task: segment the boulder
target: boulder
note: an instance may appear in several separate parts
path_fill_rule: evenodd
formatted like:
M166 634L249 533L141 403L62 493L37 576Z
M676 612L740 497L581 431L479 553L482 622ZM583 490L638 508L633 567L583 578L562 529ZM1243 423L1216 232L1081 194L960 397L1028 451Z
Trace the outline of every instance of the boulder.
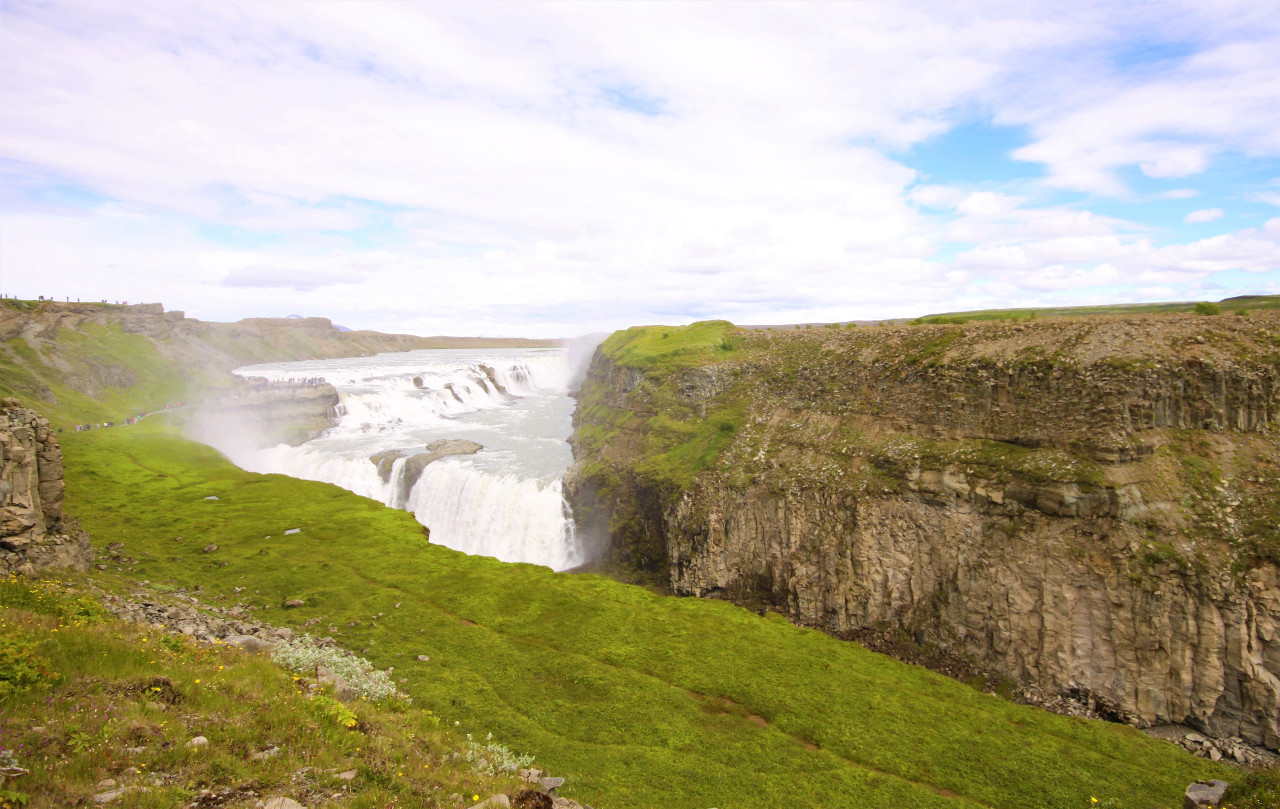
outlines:
M269 643L257 637L250 635L231 635L226 638L225 643L232 645L250 652L258 652L269 648Z
M1220 780L1194 782L1186 788L1184 800L1184 809L1201 809L1205 807L1212 807L1216 809L1221 806L1228 788L1228 783Z
M565 779L561 777L543 777L539 779L538 783L542 790L552 795L555 795L555 790L564 784Z
M358 698L358 694L343 678L324 666L317 664L316 671L317 683L323 687L331 687L335 698L344 702L352 701Z

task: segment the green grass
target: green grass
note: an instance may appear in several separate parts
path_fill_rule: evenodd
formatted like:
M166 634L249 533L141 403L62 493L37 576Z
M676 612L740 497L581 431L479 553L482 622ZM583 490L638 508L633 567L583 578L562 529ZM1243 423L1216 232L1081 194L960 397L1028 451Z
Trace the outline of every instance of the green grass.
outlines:
M146 786L148 791L129 792L111 805L161 809L189 805L205 789L233 791L232 805L251 806L258 796L290 795L311 806L383 807L397 801L410 806L453 806L444 799L451 794L480 795L517 791L519 782L512 776L491 777L470 768L446 763L451 752L468 750L463 729L425 709L406 706L398 701L340 703L321 694L313 698L303 688L308 679L290 675L267 658L222 646L202 645L85 611L81 578L66 582L0 578L0 646L23 644L39 663L39 676L16 691L0 692L0 744L28 774L4 784L34 809L88 805L101 778L111 777L121 785ZM200 734L210 743L200 751L186 748L186 742ZM265 760L252 760L253 753L278 746L279 754ZM358 775L347 782L335 773L355 769ZM0 679L6 671L6 656L0 653ZM340 802L324 799L335 793L344 795Z
M867 652L858 646L716 601L671 598L594 576L576 576L467 556L428 543L411 516L324 484L244 473L207 448L183 441L155 423L67 437L68 505L101 545L118 540L138 563L128 575L172 586L203 586L203 602L261 604L263 620L294 625L316 616L338 641L403 676L417 706L458 720L467 731L490 733L570 778L565 795L603 807L776 807L785 805L895 807L1089 807L1092 795L1126 807L1179 806L1183 787L1196 778L1228 776L1231 772L1125 727L1066 718L1011 704L936 674ZM307 607L285 612L278 605L289 596L305 598ZM215 554L199 553L209 541L221 546Z
M685 327L655 326L634 327L613 333L603 342L601 350L620 365L658 372L667 372L677 368L694 366L714 357L734 352L736 345L734 339L735 325L723 320L697 322Z

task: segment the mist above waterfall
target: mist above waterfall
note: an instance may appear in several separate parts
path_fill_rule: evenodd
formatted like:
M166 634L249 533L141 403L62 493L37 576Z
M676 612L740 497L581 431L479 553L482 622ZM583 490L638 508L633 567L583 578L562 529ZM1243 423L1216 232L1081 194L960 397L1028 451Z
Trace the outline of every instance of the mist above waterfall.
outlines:
M431 541L466 552L566 569L589 561L577 538L559 483L572 458L567 442L574 404L568 393L574 370L567 349L499 349L418 351L359 358L259 365L237 369L236 374L282 383L294 380L322 380L336 387L341 401L337 423L324 436L296 447L281 445L249 451L210 440L243 468L329 482L397 508L409 509L431 532Z

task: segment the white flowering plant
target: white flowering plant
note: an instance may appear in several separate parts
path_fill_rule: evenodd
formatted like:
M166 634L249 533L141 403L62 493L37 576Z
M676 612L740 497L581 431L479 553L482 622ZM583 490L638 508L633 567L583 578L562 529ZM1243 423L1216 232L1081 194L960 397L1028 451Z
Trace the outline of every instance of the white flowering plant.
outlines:
M314 674L317 665L325 666L345 681L357 694L366 699L376 701L389 698L396 698L406 702L411 701L408 695L398 692L388 673L374 668L371 662L348 651L335 647L322 645L318 639L310 635L303 634L292 638L278 641L272 646L271 657L278 664L297 673Z

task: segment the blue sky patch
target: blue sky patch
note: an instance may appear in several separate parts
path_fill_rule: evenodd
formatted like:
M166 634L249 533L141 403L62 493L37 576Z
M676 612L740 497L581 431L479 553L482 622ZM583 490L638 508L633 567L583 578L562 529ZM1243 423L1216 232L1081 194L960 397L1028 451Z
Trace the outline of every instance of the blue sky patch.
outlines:
M1044 173L1038 164L1013 160L1008 155L1030 141L1024 128L999 126L983 122L972 122L954 128L941 135L915 145L900 161L919 172L922 182L941 184L995 184L1040 177Z

